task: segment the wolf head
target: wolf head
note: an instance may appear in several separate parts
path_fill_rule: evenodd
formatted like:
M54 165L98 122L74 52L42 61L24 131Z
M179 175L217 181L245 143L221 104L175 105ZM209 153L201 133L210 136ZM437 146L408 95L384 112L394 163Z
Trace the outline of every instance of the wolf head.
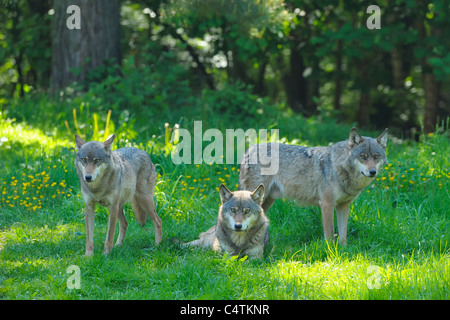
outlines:
M219 192L222 204L218 213L223 217L223 222L229 226L234 231L243 231L251 228L254 222L257 221L264 212L261 206L264 196L264 187L262 183L252 192L243 190L239 191L231 192L226 186L222 184L219 189Z
M359 169L362 175L372 178L376 177L382 167L387 161L386 152L387 136L388 128L377 138L364 137L360 135L356 128L352 128L349 137L350 155L350 159Z
M75 164L81 174L80 179L84 179L87 183L91 183L104 173L105 169L109 168L112 143L115 137L115 134L110 135L104 143L96 141L85 142L79 135L75 134L75 138L77 149Z

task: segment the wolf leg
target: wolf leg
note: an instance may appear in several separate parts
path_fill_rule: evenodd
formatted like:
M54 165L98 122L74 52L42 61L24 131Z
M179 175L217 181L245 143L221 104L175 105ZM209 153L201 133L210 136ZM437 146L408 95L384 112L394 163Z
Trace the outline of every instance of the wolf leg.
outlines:
M343 203L336 206L337 219L339 236L339 244L346 246L347 242L347 228L351 202L347 202L349 203Z
M136 213L139 211L142 217L137 220L143 220L145 225L145 220L149 217L152 222L154 227L155 237L155 243L158 244L162 241L162 223L159 217L156 212L155 205L153 197L157 174L152 166L148 175L141 175L138 179L136 192L134 197L132 201L140 208Z
M155 243L158 244L162 239L162 222L160 218L157 214L156 212L154 200L152 195L140 195L138 201L141 207L141 209L143 209L147 215L151 220L154 226L155 238Z
M183 244L183 247L188 247L193 246L206 248L211 247L213 246L216 236L216 231L215 233L216 225L214 225L214 226L207 230L207 231L203 232L199 235L199 239Z
M85 255L88 256L93 256L94 252L94 246L93 237L94 233L95 217L95 204L86 204L85 207L85 211L86 233L86 250Z
M112 248L113 244L114 237L117 220L119 213L119 208L120 208L118 203L117 203L110 206L109 211L108 227L105 241L104 250L104 254L106 254L110 252Z
M122 244L124 239L127 228L127 222L124 214L123 207L123 206L119 208L118 221L119 219L119 235L117 240L115 244L117 246Z
M264 246L261 244L259 244L250 249L245 250L243 253L243 255L248 255L249 259L251 259L255 258L259 259L263 258L264 250Z
M335 204L331 196L325 193L323 197L320 201L320 205L322 214L322 218L324 233L325 240L329 241L333 240L334 228L334 208Z

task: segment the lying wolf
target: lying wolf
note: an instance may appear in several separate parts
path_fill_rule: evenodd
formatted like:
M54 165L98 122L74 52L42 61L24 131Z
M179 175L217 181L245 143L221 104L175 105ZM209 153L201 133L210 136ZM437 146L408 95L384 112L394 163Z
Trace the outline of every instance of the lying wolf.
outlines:
M219 210L217 224L205 232L201 233L199 239L185 244L189 246L211 247L218 252L224 251L231 255L238 255L243 256L248 255L249 258L262 258L266 246L269 240L269 221L261 207L261 205L264 195L264 185L259 185L253 192L247 191L238 191L232 192L223 184L219 187L219 192L222 204Z

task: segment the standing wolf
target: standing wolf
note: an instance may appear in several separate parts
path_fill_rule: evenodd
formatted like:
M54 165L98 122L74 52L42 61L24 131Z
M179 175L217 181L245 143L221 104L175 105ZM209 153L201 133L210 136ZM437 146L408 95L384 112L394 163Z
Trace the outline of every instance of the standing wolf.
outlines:
M277 198L288 198L295 199L299 205L317 205L321 207L325 240L332 240L334 232L334 208L336 208L340 245L347 245L347 226L351 202L358 197L362 190L370 184L387 161L386 153L387 129L376 139L361 136L356 128L351 128L348 141L343 141L327 147L303 147L294 145L278 144L279 156L279 171L273 175L261 175L261 163L251 160L259 158L259 145L254 145L248 148L241 161L239 182L241 189L251 190L262 182L267 189L262 207L266 213ZM272 143L267 145L267 151L270 153Z
M213 250L221 252L222 250L231 255L249 256L249 258L262 258L264 250L269 240L269 221L261 207L264 195L264 185L259 185L253 192L247 191L238 191L232 192L223 184L219 187L219 192L222 204L219 210L217 224L205 232L201 233L198 240L187 243L186 246L212 247Z
M115 151L110 151L115 135L110 135L104 143L96 141L86 142L76 133L75 137L77 149L75 164L81 185L81 190L85 204L86 236L86 256L92 256L94 252L93 234L94 230L95 204L99 203L109 209L108 229L104 247L104 253L109 253L112 249L117 218L119 222L119 234L116 245L122 244L127 228L127 222L124 215L123 208L125 203L130 200L137 220L141 226L145 225L148 216L154 225L156 245L162 240L162 223L156 212L153 195L157 175L154 166L146 152L135 148L122 148Z

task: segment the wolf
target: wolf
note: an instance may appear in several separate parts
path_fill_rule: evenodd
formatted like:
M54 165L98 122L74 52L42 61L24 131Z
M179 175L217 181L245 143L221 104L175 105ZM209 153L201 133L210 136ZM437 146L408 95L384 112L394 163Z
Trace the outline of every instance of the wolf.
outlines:
M86 256L92 256L94 252L94 246L93 242L95 207L98 202L109 209L108 228L104 248L105 255L112 250L117 217L119 221L119 233L116 245L122 245L127 227L127 222L123 210L124 204L130 200L138 223L143 226L149 217L154 225L155 237L155 243L158 244L162 239L162 222L156 212L153 197L157 174L154 166L147 153L136 148L121 148L112 152L112 145L115 135L110 135L104 143L96 141L85 142L79 135L75 134L75 139L77 150L75 161L76 170L80 181L82 194L85 204L86 238Z
M253 145L248 148L242 157L240 165L239 189L251 189L260 184L264 184L266 190L262 207L266 214L276 199L281 198L295 199L298 205L320 205L325 239L329 241L333 239L334 231L334 208L336 208L339 237L339 243L345 246L347 242L347 226L351 202L372 182L387 161L386 150L388 128L381 135L376 138L361 136L356 128L351 128L348 139L326 147L304 147L295 145L277 144L279 155L279 169L277 173L272 175L261 175L261 163L249 160L258 158L259 145ZM263 147L269 152L274 143L270 143Z
M265 214L261 206L264 195L264 187L262 184L256 187L253 192L244 190L231 192L223 183L219 188L219 192L222 205L220 206L216 225L205 232L201 233L198 239L185 244L185 246L196 246L210 248L218 252L224 251L231 255L245 256L246 255L250 258L262 258L266 246L269 240L269 220Z

